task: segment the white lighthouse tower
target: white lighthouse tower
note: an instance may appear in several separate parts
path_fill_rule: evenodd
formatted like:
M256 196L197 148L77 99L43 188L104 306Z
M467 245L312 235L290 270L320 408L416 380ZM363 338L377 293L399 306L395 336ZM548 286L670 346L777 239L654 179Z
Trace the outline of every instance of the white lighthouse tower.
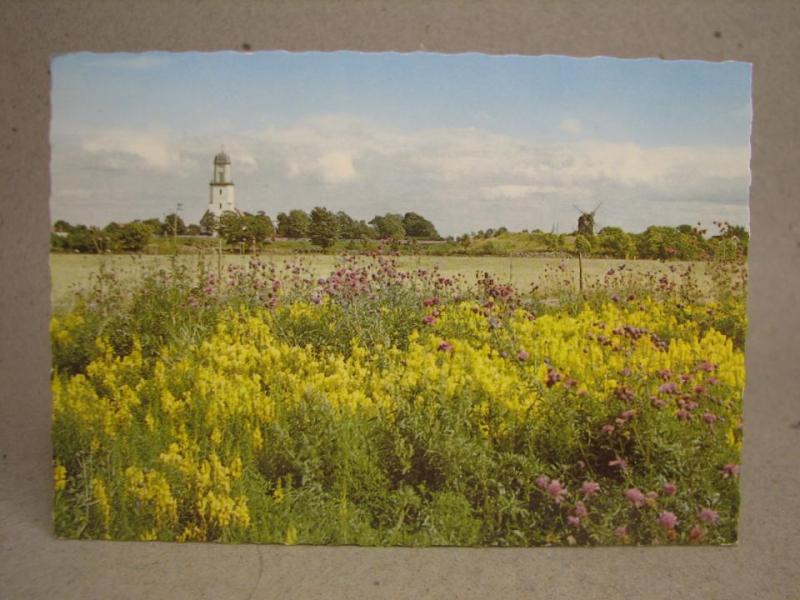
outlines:
M234 184L231 179L230 172L230 167L231 163L229 155L223 150L214 157L213 178L210 184L210 191L208 211L215 215L218 219L225 212L229 211L235 212Z

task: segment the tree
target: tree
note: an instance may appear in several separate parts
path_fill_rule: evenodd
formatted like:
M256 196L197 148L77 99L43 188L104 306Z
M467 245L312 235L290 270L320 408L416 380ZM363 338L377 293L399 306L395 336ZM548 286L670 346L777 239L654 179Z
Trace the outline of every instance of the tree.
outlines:
M152 235L161 235L163 230L163 224L159 219L155 218L151 218L142 221L142 223L149 227Z
M106 225L103 231L113 237L118 235L124 225L112 221Z
M50 234L51 251L65 251L69 249L66 237L54 232Z
M309 236L313 244L325 249L333 245L338 235L338 224L337 217L327 209L322 207L315 207L311 212L310 217Z
M341 239L353 239L359 236L354 235L356 227L356 221L345 212L343 211L338 211L335 216L336 217L338 234Z
M55 222L53 226L53 230L58 233L69 233L73 228L69 223L64 220L59 219Z
M255 215L247 213L241 214L226 210L220 218L219 223L219 233L228 244L237 244L241 243L254 244L265 242L274 235L275 229L272 220L262 211Z
M213 235L219 225L219 221L215 214L207 210L202 217L199 223L202 232L206 235Z
M541 234L541 240L547 250L552 252L558 250L562 248L564 244L564 238L562 235L551 232Z
M374 226L377 231L379 238L405 239L405 229L402 216L398 214L387 214L383 216L376 216L368 223Z
M150 227L140 221L136 221L120 226L117 235L117 243L122 250L136 252L143 250L150 241L151 233Z
M749 233L745 227L738 225L734 225L727 222L714 222L720 230L720 235L712 237L716 246L720 246L718 240L724 240L727 248L725 252L729 254L732 247L733 253L742 257L747 256L749 244ZM717 250L715 247L715 255Z
M111 239L110 235L96 227L93 226L89 228L83 225L77 225L73 229L67 236L66 241L66 247L70 250L82 253L100 253L110 251L111 243Z
M616 258L629 258L635 255L636 251L636 247L632 237L628 234L618 227L605 227L599 233L597 237L597 243L600 253L604 255Z
M245 226L248 230L250 238L255 242L262 243L273 237L275 233L275 228L271 218L262 211L260 211L255 215L247 215L245 219Z
M675 228L664 226L650 226L637 238L637 248L639 257L644 258L666 259L675 258L683 260L694 260L703 257L708 251L708 244L703 237L701 231L686 225Z
M162 229L162 233L167 236L172 235L185 235L186 231L186 225L180 216L174 213L171 213L165 217Z
M280 212L277 216L277 232L280 236L294 239L306 237L309 235L310 218L308 214L302 210L298 209L293 209L288 214Z
M232 244L238 243L246 239L246 226L242 217L234 211L226 211L220 216L218 228L219 235L224 238L227 243Z
M403 226L406 237L421 239L439 239L438 233L432 223L417 213L409 212L403 216Z

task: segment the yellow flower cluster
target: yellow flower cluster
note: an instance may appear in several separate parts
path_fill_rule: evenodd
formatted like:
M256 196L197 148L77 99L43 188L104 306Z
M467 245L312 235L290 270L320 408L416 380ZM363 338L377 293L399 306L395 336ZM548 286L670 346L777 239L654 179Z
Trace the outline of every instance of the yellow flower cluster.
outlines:
M717 330L702 331L693 321L681 321L659 303L646 303L632 309L609 303L598 310L585 308L575 316L562 313L531 319L522 310L511 315L503 326L496 326L474 301L439 307L433 324L418 326L403 347L365 347L352 340L349 353L291 345L281 339L275 314L265 310L229 311L210 338L188 352L166 347L154 361L144 361L138 342L128 356L116 357L105 340L98 340L98 356L82 375L53 377L54 431L61 442L56 444L55 488L60 491L69 485L69 456L58 456L59 451L93 453L104 472L91 482L104 533L147 539L203 540L224 538L233 531L246 531L252 522L245 472L256 469L265 452L265 432L300 401L311 401L330 408L339 418L382 419L392 424L399 404L411 402L432 417L443 407L469 398L469 419L485 438L501 439L514 424L556 409L566 393L588 406L606 403L628 385L640 397L658 396L667 372L685 390L706 384L708 376L697 364L713 364L719 417L725 420L728 443L736 446L745 357ZM327 323L333 314L329 305L298 302L290 307L290 323ZM59 343L69 343L70 324L53 321L53 337ZM274 481L269 495L276 505L284 501L284 492L279 481ZM298 539L293 527L285 533L287 544ZM122 472L124 485L113 484Z

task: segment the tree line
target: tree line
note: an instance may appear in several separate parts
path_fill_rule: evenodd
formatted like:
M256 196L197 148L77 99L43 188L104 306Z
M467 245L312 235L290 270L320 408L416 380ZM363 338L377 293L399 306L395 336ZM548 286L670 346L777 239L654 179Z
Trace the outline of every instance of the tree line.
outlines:
M417 213L408 212L403 215L394 213L376 216L368 222L354 219L344 211L333 212L324 207L316 207L309 212L298 209L279 213L275 222L261 210L255 214L244 212L225 212L219 218L208 210L197 224L186 224L180 216L174 213L166 216L163 221L156 219L136 220L126 223L112 222L102 228L94 226L74 225L62 220L54 222L50 245L53 250L85 253L136 252L144 250L154 237L201 236L219 235L227 244L260 245L280 237L291 239L307 239L323 250L332 247L337 240L376 240L385 239L440 240L441 238L432 222Z
M505 227L483 230L460 236L454 240L464 254L524 254L527 247L534 247L550 253L579 253L586 256L629 259L686 260L702 260L713 258L731 260L748 256L749 233L743 226L735 225L722 221L714 221L717 233L713 235L699 226L681 225L676 227L652 225L640 233L625 232L621 227L608 226L595 233L592 228L579 228L570 233L557 233L538 230L510 233Z

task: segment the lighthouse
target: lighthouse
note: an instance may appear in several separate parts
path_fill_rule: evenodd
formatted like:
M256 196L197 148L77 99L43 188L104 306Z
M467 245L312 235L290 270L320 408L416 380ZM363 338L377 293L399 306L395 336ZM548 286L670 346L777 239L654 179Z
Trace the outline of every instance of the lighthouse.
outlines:
M232 182L230 173L231 161L229 155L223 150L214 156L213 173L213 178L210 184L210 190L208 211L218 218L225 212L229 211L235 212L234 184Z

